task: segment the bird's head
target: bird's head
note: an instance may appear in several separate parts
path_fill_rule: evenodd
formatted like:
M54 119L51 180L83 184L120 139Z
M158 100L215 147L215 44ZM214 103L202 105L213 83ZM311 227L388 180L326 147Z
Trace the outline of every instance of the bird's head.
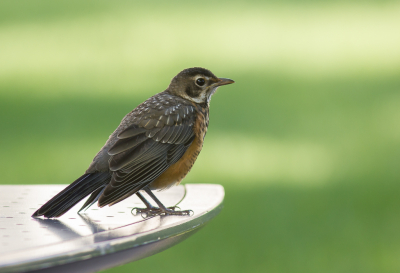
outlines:
M167 90L170 93L181 97L199 104L210 103L211 97L215 92L217 88L223 85L234 83L234 81L230 79L224 78L219 78L215 76L212 72L206 69L198 67L189 68L182 71L177 75L173 78Z

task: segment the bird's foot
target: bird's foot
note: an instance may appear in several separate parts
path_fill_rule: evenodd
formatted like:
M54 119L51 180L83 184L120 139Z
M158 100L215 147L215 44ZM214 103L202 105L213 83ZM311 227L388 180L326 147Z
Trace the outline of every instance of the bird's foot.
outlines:
M177 215L186 216L186 215L190 216L194 214L195 213L191 210L187 210L181 211L179 207L177 206L172 206L174 207L162 208L155 207L139 208L133 208L131 212L132 212L132 214L136 215L140 213L143 218L144 218L161 215Z
M158 215L161 210L159 209L161 208L156 207L138 208L136 207L131 210L131 212L132 214L136 216L136 215L141 214L143 218L149 217L151 216Z
M162 211L161 215L175 215L188 216L192 216L194 214L193 210L183 210L182 212L178 206L172 206L174 207L169 207L163 210Z

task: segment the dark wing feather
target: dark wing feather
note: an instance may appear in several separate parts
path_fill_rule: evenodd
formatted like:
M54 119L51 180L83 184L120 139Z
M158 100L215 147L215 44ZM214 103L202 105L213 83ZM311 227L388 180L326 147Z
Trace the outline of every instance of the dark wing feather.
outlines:
M179 144L184 144L193 136L191 128L188 127L184 127L180 135L176 140L176 143Z
M139 159L147 154L152 152L152 147L157 143L151 139L147 139L144 142L129 150L119 154L112 156L109 163L110 169L111 171L115 171L119 170L124 167L130 163L135 162L135 160ZM117 145L119 141L116 141L118 142L114 145ZM111 149L115 148L113 146Z
M134 147L140 144L146 140L147 140L147 136L143 133L129 138L120 139L110 150L109 148L108 154L113 155L115 155L125 151Z
M177 162L183 155L194 139L193 127L195 119L195 115L187 115L194 112L194 107L189 105L170 106L160 109L159 104L158 105L157 111L150 111L134 124L128 127L118 135L118 141L110 148L109 153L112 156L109 162L110 170L113 171L111 181L105 189L99 199L99 206L112 205L128 197L149 184L157 178L173 164Z
M137 124L133 124L118 135L119 140L120 139L129 138L145 132L146 132L146 129L144 128L140 128Z

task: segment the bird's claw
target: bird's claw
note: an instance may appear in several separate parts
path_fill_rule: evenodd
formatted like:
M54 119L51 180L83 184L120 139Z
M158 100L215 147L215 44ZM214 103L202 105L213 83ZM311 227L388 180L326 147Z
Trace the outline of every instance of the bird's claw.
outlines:
M145 218L152 216L158 215L160 210L160 209L156 207L140 208L134 207L131 211L132 214L136 216L136 215L141 214L142 217Z
M181 211L179 207L177 206L172 206L174 207L169 207L165 209L160 208L156 207L144 208L136 208L138 207L133 208L131 212L133 215L137 215L140 213L143 218L146 218L159 215L161 216L170 215L191 216L195 213L191 210L187 210Z

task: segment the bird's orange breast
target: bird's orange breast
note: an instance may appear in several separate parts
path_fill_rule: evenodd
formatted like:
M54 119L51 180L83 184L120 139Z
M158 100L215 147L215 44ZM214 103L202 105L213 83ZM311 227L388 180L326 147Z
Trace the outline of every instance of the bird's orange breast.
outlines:
M201 113L198 113L193 129L195 134L195 138L182 157L176 163L172 165L162 174L155 180L149 185L152 190L157 189L162 190L174 185L178 185L191 169L197 158L202 148L204 140L205 135L207 130L208 120L208 116Z

